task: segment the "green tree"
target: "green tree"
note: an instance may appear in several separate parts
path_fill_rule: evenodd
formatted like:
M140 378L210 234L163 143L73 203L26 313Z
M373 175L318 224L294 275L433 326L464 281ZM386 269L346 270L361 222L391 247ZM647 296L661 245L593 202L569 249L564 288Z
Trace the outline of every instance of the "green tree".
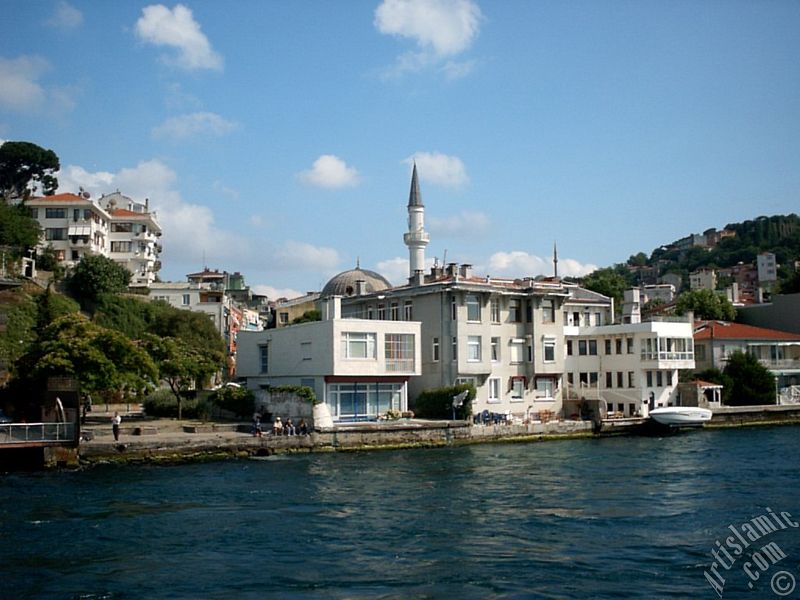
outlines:
M56 252L52 245L49 245L38 252L36 257L37 269L52 272L55 280L59 280L63 278L64 273L64 269L59 260Z
M607 296L613 298L617 308L621 308L625 290L631 287L631 283L621 271L625 271L627 274L627 269L617 267L602 268L597 270L583 278L581 285L585 288Z
M710 290L700 289L702 290L693 290L682 293L679 297L676 304L676 312L679 314L684 314L689 311L693 311L695 318L700 319L734 321L736 312L732 304L726 299Z
M207 353L203 353L192 347L184 340L178 338L160 337L149 334L142 339L142 347L150 354L158 368L158 378L169 386L177 401L178 413L178 419L182 419L182 401L189 391L202 387L219 368L219 364Z
M694 374L694 379L698 379L702 381L718 384L723 386L721 399L723 404L728 404L728 400L733 388L733 380L727 375L718 369L716 368L710 368L703 371L698 372Z
M643 251L638 253L630 256L628 260L628 264L632 266L646 266L648 262L648 257Z
M730 355L726 366L723 372L732 382L731 390L726 399L726 403L733 406L756 405L775 404L777 400L776 395L775 378L755 357L747 353L737 351Z
M53 195L58 187L58 181L54 174L60 167L58 156L51 150L47 150L33 143L8 141L0 145L0 190L6 202L13 199L27 200L37 187L41 187L43 195Z
M36 325L37 331L41 332L53 322L65 315L79 312L80 308L76 302L64 295L53 292L50 285L47 289L36 297L36 306L37 310Z
M126 290L131 278L131 273L124 267L107 257L100 255L84 256L74 269L67 282L68 288L73 297L77 299L84 308L94 306L98 301L101 295L109 293L118 293Z
M16 366L17 375L24 379L42 384L51 376L72 377L80 382L81 390L93 393L112 393L120 391L140 392L152 386L158 376L156 366L148 353L118 332L99 327L78 313L65 315L55 320L41 332L39 338L27 353L18 360Z
M296 318L292 322L292 324L300 324L302 323L320 321L321 319L321 312L318 310L308 310L310 311L305 311L302 315Z
M38 244L41 230L37 221L30 216L23 205L10 205L0 202L0 244L14 248L18 256L23 254L25 249L34 247Z

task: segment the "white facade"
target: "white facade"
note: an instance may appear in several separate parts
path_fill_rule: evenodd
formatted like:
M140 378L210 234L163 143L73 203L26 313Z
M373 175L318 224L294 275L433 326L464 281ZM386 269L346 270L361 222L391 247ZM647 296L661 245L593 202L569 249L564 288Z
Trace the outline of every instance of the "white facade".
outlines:
M182 282L161 282L150 284L149 300L154 301L164 301L174 307L195 312L200 312L208 315L222 336L227 339L229 308L228 301L225 297L224 292L206 287L196 283Z
M700 290L702 289L714 291L717 286L717 274L715 270L711 268L703 267L694 272L689 275L690 287L691 290Z
M406 411L408 404L408 380L421 374L420 323L340 318L340 298L334 297L325 302L329 305L323 307L324 320L257 332L240 332L238 343L237 377L246 380L248 389L256 389L268 385L305 385L314 389L317 398L327 403L333 417L336 421L378 417L390 410Z
M682 369L694 369L693 325L690 321L673 320L611 325L596 327L564 327L566 352L565 367L569 398L600 398L606 401L609 412L625 416L646 416L652 408L677 405L678 372Z
M40 251L51 245L62 265L68 268L73 267L86 255L103 255L122 265L132 273L131 286L148 286L154 281L160 266L158 259L161 249L160 243L161 229L155 213L149 212L148 205L136 202L116 192L94 200L87 195L63 194L32 198L26 204L32 217L37 219L42 230L42 237L37 247Z
M777 266L775 253L765 252L757 255L757 262L758 280L760 284L774 284L777 280Z

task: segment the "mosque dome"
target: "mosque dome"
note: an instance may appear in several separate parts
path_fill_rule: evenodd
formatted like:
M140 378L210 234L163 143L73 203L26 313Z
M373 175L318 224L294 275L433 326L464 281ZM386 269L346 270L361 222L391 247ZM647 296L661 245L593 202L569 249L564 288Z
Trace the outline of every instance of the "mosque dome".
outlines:
M370 270L362 269L358 266L354 269L345 271L336 275L331 279L327 283L322 290L321 297L338 296L354 296L359 294L359 286L364 285L360 293L369 294L385 290L392 287L391 283L384 277L378 273Z

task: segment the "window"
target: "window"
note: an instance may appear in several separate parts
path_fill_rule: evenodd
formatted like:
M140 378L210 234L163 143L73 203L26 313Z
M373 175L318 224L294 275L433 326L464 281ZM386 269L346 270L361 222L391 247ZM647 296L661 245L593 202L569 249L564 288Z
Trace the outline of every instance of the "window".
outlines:
M457 337L453 336L451 342L451 351L452 361L457 361L458 355L458 348Z
M605 377L605 387L608 388L612 388L613 386L613 373L611 372L606 372Z
M628 372L628 387L630 388L634 388L635 386L635 376L634 372Z
M526 344L527 360L529 362L533 362L533 343L529 343L531 344Z
M470 362L481 362L481 336L468 336L467 344L468 348L468 353L467 360Z
M49 219L62 218L62 219L67 217L67 208L45 208L45 217Z
M530 323L533 320L532 315L532 303L530 302L526 302L525 305L525 318L526 322Z
M404 303L404 320L409 321L413 320L413 305L411 300L406 300Z
M624 385L624 373L622 372L617 372L617 387L621 389Z
M348 332L342 332L342 354L343 358L352 359L372 359L376 358L376 333Z
M509 356L511 364L518 364L523 362L524 352L524 340L516 339L510 341L510 356Z
M663 375L662 371L657 371L656 374L656 381L657 387L663 387Z
M591 324L591 314L587 309L584 314L584 326L588 328Z
M386 309L385 304L378 304L377 309L377 316L378 320L385 320L386 318Z
M615 343L616 354L622 354L622 341L621 339L617 339L616 338Z
M568 356L572 356L573 354L573 341L571 340L567 340L566 343L566 351Z
M111 252L127 253L132 251L132 242L128 241L111 241L110 248Z
M414 351L415 342L413 334L385 334L385 352L386 368L387 372L404 372L413 371L415 359Z
M491 337L491 361L496 362L500 360L500 337Z
M518 323L521 322L521 301L518 299L509 299L509 311L508 322Z
M71 253L71 260L74 261L78 261L80 258L79 251L77 250L72 250Z
M182 305L187 306L190 304L190 294L183 294L182 299Z
M555 362L555 352L556 342L555 338L545 338L543 342L543 352L544 362Z
M400 320L399 319L399 307L398 302L392 302L391 304L390 315L390 319L394 321Z
M608 355L612 354L612 342L610 339L606 339L605 342L605 354Z
M301 342L301 355L303 361L308 361L312 359L311 352L312 346L312 342Z
M471 322L480 322L481 318L481 311L480 300L478 296L473 294L466 295L467 320Z
M579 351L579 355L584 356L588 354L587 341L585 340L579 340L578 343Z
M511 402L517 401L518 402L523 400L524 394L525 382L523 378L513 378L511 384Z
M554 301L551 299L544 299L542 302L542 322L546 324L555 322L555 310Z
M627 353L629 354L633 354L634 350L634 342L633 338L628 337L630 338L626 338L627 349Z
M647 371L646 375L647 387L652 387L653 385L653 380L652 371Z
M488 401L491 403L495 403L500 402L501 398L500 393L500 386L501 382L500 378L488 378L488 390L489 396Z
M374 310L372 305L368 306L366 312L366 316L368 320L373 320L374 318Z
M67 228L46 228L45 231L45 239L49 241L59 241L67 239Z
M704 361L706 358L706 348L705 344L695 345L695 358L699 361Z
M673 384L673 373L672 371L668 371L667 374L667 384L668 386L672 386Z
M432 338L432 361L437 363L440 359L440 345L438 336L437 337Z
M574 385L574 375L572 372L568 372L570 373L567 373L567 381L569 385Z
M457 321L457 300L455 296L454 295L451 299L451 320L455 321L456 319Z
M536 381L536 400L552 400L554 396L555 380L551 378L538 378Z
M596 372L590 372L589 375L589 384L592 385L596 386L598 384L599 378L599 374Z
M596 312L595 315L595 324L596 326L600 326L602 324L601 321L602 321L600 312Z
M35 208L30 208L28 209L29 213L28 213L30 217L34 219L38 219L38 208L33 207Z
M490 304L491 322L498 324L501 322L499 298L491 298Z
M132 223L119 222L115 223L111 222L111 232L117 232L128 233L132 232L133 226L132 228Z
M588 341L589 349L589 355L596 355L598 354L597 347L597 340L590 340Z
M259 345L260 373L268 373L268 360L269 358L268 345Z
M289 313L287 312L280 312L279 315L279 320L280 324L285 325L289 324Z

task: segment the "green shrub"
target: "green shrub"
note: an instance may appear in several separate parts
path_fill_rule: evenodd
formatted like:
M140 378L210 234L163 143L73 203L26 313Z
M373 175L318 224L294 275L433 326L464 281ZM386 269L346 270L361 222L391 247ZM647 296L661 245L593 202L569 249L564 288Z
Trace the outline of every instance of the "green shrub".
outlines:
M209 400L220 408L232 412L238 416L243 417L252 415L255 409L255 397L252 391L245 388L230 386L223 386L210 395Z
M164 389L160 389L153 392L146 397L143 403L145 414L152 417L169 418L177 418L178 412L177 401L174 394L170 390ZM186 398L184 397L182 401L182 417L185 419L190 419L209 420L213 406L212 402L208 399L204 398Z
M435 419L453 419L453 397L464 391L469 391L467 398L461 407L456 410L456 417L462 419L470 419L472 415L472 403L476 394L476 390L473 384L462 384L430 390L424 390L415 400L413 409L417 417Z
M297 385L281 385L279 386L270 386L266 388L269 393L285 393L294 394L301 398L302 398L313 404L317 404L320 402L317 398L313 389L307 386Z

